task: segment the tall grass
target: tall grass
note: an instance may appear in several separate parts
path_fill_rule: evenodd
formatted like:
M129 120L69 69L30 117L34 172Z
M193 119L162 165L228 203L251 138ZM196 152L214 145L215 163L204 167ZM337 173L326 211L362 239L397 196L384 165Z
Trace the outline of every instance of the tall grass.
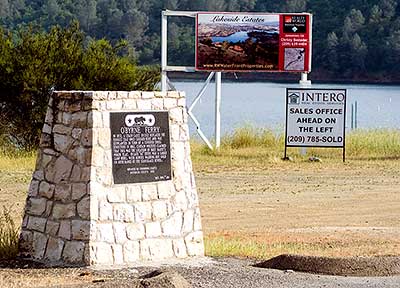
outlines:
M283 254L295 254L334 257L365 256L390 255L398 255L398 244L393 241L384 241L377 239L365 239L355 238L350 240L332 239L328 237L321 239L318 238L310 240L294 239L286 240L281 237L272 237L265 239L253 239L248 236L233 235L227 236L219 234L212 234L205 237L205 255L213 257L225 257L229 256L242 257L247 257L261 259L268 259Z
M382 159L387 158L400 158L400 130L378 129L373 130L357 130L350 133L346 138L346 146L347 152L350 156L354 157L363 158L371 158L369 159L378 158Z
M11 215L11 209L3 206L3 212L0 216L0 259L11 259L16 257L18 253L19 227L15 223L13 218Z
M0 146L0 189L3 194L9 195L17 193L25 198L26 188L22 188L20 186L26 187L29 182L36 160L36 152L28 152L23 150L19 150L7 145ZM16 257L18 252L19 225L21 217L20 212L21 207L10 206L0 209L0 259L11 259Z
M224 136L221 142L221 148L217 151L211 151L204 145L198 142L192 142L192 157L197 167L206 166L222 166L239 167L244 164L254 165L263 167L272 163L280 162L284 154L284 133L279 134L267 129L259 129L249 126L237 129L232 133ZM346 159L351 160L371 160L400 159L400 130L394 130L383 129L379 130L358 130L350 132L346 136ZM342 149L334 148L307 148L307 155L302 155L299 148L288 148L287 153L296 161L306 161L311 156L316 156L329 161L337 161L342 159Z
M34 166L36 159L36 151L27 151L22 149L18 149L13 146L7 144L0 139L0 172L1 170L12 172L18 170L24 170L28 169L32 170Z
M228 147L236 149L242 148L255 147L261 147L261 146L278 148L282 144L284 144L284 140L281 135L277 135L273 132L271 130L259 128L255 128L251 126L245 126L247 127L238 128L231 134L226 135L222 140L222 145L224 148Z

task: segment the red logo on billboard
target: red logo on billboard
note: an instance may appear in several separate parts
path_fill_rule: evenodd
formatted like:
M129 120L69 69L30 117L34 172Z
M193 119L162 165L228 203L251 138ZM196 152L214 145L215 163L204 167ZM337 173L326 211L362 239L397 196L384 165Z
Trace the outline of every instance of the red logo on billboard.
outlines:
M292 17L290 16L286 16L285 19L285 23L291 23L292 21Z

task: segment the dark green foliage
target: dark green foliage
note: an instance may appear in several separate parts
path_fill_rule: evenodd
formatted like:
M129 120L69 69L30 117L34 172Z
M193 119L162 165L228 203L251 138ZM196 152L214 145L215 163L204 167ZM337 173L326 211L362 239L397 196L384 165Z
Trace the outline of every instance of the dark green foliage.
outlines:
M127 46L126 41L122 41L113 46L106 40L89 41L88 46L84 47L84 34L79 29L78 23L74 23L69 28L63 29L57 26L53 27L49 32L42 32L31 27L27 29L20 29L15 34L0 32L0 135L7 135L9 140L20 148L32 149L37 146L40 132L43 126L44 115L51 90L152 90L159 77L158 67L137 68L133 58L124 52Z
M57 89L151 89L157 78L157 67L141 69L135 67L133 57L142 64L158 64L160 60L160 19L162 9L202 11L302 12L311 12L313 16L313 74L310 78L328 79L400 81L400 6L397 0L292 0L282 1L258 0L108 0L0 0L0 24L7 32L0 32L0 133L7 131L14 141L24 147L35 146L38 132L41 128L44 109L49 90L53 85ZM185 17L170 17L168 41L169 49L169 65L194 65L194 19ZM79 21L82 32L75 26L65 30L53 26L67 27L74 20ZM20 29L34 25L49 32L45 33L32 28ZM108 40L90 41L104 38Z
M313 45L313 71L316 76L333 78L340 77L348 80L357 79L379 79L400 81L399 59L400 7L397 0L289 0L285 1L253 0L139 0L46 0L39 1L13 0L0 0L0 24L12 31L21 25L36 24L48 31L56 24L65 27L74 19L79 21L85 36L98 39L105 37L114 45L124 38L141 64L158 64L160 60L160 19L162 9L201 11L241 11L264 12L310 12L314 14ZM186 17L170 17L169 22L169 64L174 65L194 65L194 20ZM333 34L337 37L337 45L332 46Z

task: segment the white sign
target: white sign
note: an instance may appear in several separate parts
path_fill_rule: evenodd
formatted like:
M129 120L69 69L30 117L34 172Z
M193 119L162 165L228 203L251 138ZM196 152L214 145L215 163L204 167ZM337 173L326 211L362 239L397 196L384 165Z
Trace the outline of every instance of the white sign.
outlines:
M286 147L344 147L345 139L345 123L346 101L346 89L302 89L288 88L286 91L286 101L287 105L286 118Z

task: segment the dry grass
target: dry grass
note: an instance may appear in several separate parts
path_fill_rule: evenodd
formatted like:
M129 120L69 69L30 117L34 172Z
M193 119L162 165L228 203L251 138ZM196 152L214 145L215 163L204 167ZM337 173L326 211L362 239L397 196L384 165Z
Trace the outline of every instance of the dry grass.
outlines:
M16 225L12 216L9 208L3 206L3 212L0 216L0 259L11 259L16 257L18 253L18 247L19 229L18 225Z
M192 142L192 158L196 172L214 172L237 170L243 171L264 170L274 166L283 171L290 169L301 171L305 169L314 169L341 165L341 149L308 149L306 157L299 154L299 148L292 148L288 150L290 156L294 158L294 163L288 163L281 160L284 148L284 140L281 134L277 136L269 130L246 127L237 130L232 134L223 138L221 150L217 151L210 151L203 145L197 142ZM281 234L248 235L234 231L227 233L220 233L208 234L205 239L207 255L212 256L240 256L260 258L268 258L284 253L296 253L314 255L338 256L343 255L378 255L382 252L397 254L400 249L399 241L367 240L361 237L349 239L344 237L316 239L304 238L295 238ZM7 203L17 203L13 207L0 211L0 258L9 258L15 256L19 224L28 186L35 163L36 154L9 150L0 148L0 201ZM346 136L346 149L348 162L340 169L352 169L352 167L385 167L385 169L398 170L398 165L396 159L400 159L400 130L379 130L367 131L359 130ZM312 163L313 167L309 167L308 158L311 154L322 158L323 164Z
M197 171L208 172L223 169L230 169L241 168L252 169L256 168L260 169L264 169L272 164L281 163L284 153L284 139L283 135L276 135L271 131L267 129L257 129L250 127L245 127L237 130L233 133L225 136L222 140L221 148L217 151L211 151L204 145L196 141L192 141L192 159L195 164ZM360 160L364 161L400 159L400 130L359 130L349 133L346 137L346 161ZM308 148L306 155L301 155L300 148L288 148L288 154L296 162L308 162L309 156L316 156L320 158L325 162L338 162L342 161L342 149L322 148Z
M0 210L0 259L10 259L15 257L18 252L18 244L19 230L21 219L21 213L23 209L23 204L27 193L27 189L36 160L36 154L34 153L21 152L9 150L2 150L0 153L0 201L10 206L3 206Z
M396 241L373 239L361 236L339 234L335 236L323 237L319 237L315 235L295 235L271 233L254 234L235 232L226 232L222 233L213 233L205 237L205 244L206 254L213 257L236 256L263 259L267 259L284 254L294 254L314 256L339 257L360 256L369 256L398 255L400 246L400 240Z

